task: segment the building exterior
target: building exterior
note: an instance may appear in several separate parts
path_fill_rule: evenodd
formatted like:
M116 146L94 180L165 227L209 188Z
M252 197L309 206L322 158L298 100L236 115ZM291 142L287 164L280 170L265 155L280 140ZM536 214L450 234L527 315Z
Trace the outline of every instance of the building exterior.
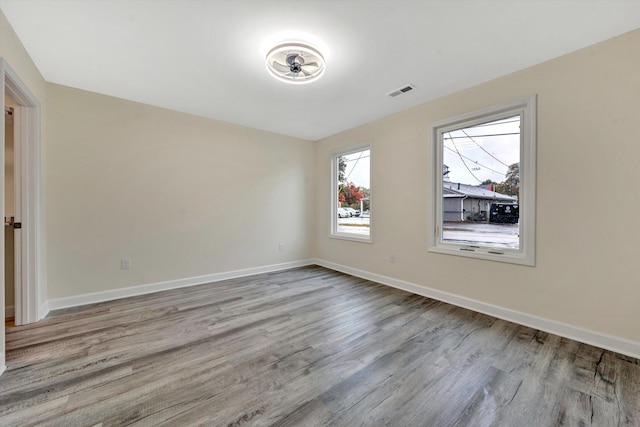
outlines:
M491 204L499 203L504 204L517 204L517 197L498 193L487 188L465 184L443 181L443 222L450 222L477 221L488 221Z

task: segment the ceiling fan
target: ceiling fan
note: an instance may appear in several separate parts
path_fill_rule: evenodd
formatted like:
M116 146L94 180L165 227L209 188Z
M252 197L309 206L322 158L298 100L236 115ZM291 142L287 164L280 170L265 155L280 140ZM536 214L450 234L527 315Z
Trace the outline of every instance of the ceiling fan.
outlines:
M267 69L277 78L292 83L306 83L316 79L323 74L325 66L324 59L318 50L309 45L301 43L289 43L279 45L270 50L266 58Z

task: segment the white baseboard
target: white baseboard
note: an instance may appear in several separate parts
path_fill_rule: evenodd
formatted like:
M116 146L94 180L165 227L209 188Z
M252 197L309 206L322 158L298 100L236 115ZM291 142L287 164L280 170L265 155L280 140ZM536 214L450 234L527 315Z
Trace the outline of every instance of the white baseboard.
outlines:
M49 300L46 304L46 311L72 307L119 299L167 290L198 285L236 278L305 266L314 264L312 260L296 261L218 273L188 278L167 281L147 284L124 288L60 298Z
M413 283L353 268L320 259L313 259L314 263L320 266L406 291L461 307L543 331L636 358L640 359L640 343L563 323L520 312L427 287Z
M39 321L45 318L48 314L50 310L49 305L49 301L45 301L44 303L40 305L38 316L38 321Z
M47 301L43 304L41 304L38 315L38 321L44 319L49 312L49 308L48 301ZM5 308L5 317L15 317L15 306L8 306L6 307Z
M311 259L251 268L169 281L148 284L131 287L50 300L41 306L40 319L44 318L49 311L118 299L178 288L192 286L219 281L316 264L317 265L437 300L550 333L640 359L640 343L567 324L460 296L413 283L346 266L320 259Z
M13 306L5 306L5 318L10 317L15 317L15 307Z

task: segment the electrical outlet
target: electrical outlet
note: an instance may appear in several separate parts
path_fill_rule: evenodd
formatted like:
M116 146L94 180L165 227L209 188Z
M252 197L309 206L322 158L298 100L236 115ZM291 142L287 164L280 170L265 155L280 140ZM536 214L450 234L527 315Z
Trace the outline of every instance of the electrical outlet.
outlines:
M131 259L129 258L122 258L121 261L121 269L130 269L131 267Z
M396 255L394 254L390 254L389 257L389 262L392 263L396 263Z
M280 252L284 252L285 250L285 244L283 243L279 243L278 247Z

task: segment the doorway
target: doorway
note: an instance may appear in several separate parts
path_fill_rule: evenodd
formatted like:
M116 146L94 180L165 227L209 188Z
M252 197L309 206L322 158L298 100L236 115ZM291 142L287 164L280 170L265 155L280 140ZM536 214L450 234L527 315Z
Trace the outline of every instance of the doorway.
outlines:
M14 258L19 260L19 268L14 268L14 277L16 284L14 291L14 310L15 326L36 322L45 317L48 312L41 271L40 216L40 143L41 113L39 101L10 66L4 58L0 58L0 74L1 78L3 107L8 98L14 103L13 110L13 150L19 149L19 164L14 166L17 178L20 182L20 193L14 195L14 216L20 223L19 233L14 233ZM1 322L0 327L0 375L6 368L5 323ZM5 294L3 289L0 293L0 318L5 318ZM3 192L0 202L4 210L5 175L0 173L0 188ZM6 229L4 234L0 235L0 253L4 259ZM4 147L5 133L1 132L0 141ZM0 280L4 289L4 274L0 274ZM0 156L4 162L4 151L0 151ZM18 228L14 225L14 232ZM15 275L18 271L19 277Z

